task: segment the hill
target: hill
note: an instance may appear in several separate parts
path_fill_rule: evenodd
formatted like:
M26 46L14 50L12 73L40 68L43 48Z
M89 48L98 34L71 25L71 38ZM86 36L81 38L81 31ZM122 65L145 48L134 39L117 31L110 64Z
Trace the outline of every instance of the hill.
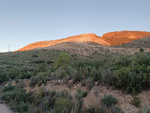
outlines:
M120 31L116 32L113 32L107 33L103 35L103 39L112 46L113 45L119 45L131 42L131 41L146 37L150 36L150 32L138 31Z
M129 42L129 43L115 46L114 47L130 48L150 48L150 37L147 37L139 39Z
M19 51L24 51L31 50L37 48L53 46L53 45L62 43L67 42L92 42L97 43L103 45L109 46L116 45L120 45L126 43L128 43L134 40L139 39L141 38L150 36L150 32L138 31L121 31L119 32L112 32L104 34L102 37L98 36L97 35L92 33L77 35L78 36L73 36L66 38L57 40L47 41L42 41L33 43L26 46L18 50Z
M0 53L0 99L3 102L7 102L14 111L19 112L36 113L40 112L45 113L51 111L51 109L57 113L63 113L64 109L68 109L69 113L73 110L75 110L74 113L94 113L98 110L101 112L106 112L111 113L115 111L122 113L121 111L124 111L124 113L139 113L138 111L142 109L147 110L149 109L150 101L149 95L150 93L150 82L149 73L150 53L146 53L142 52L131 55L111 54L104 54L96 53L102 48L107 49L111 52L117 50L124 51L118 48L109 47L94 43L88 42L66 42L54 46L60 47L65 46L73 47L78 49L77 46L89 47L94 49L98 48L98 51L92 54L87 56L79 54L57 50L52 50L48 48L44 48L36 50L24 51L18 52ZM113 109L110 107L113 103ZM142 105L148 106L143 108ZM106 106L104 108L103 104Z

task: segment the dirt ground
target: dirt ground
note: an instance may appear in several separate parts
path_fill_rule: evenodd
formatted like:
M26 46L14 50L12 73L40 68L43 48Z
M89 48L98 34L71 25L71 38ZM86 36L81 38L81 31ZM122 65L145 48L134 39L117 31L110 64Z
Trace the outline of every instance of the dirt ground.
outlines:
M0 113L14 113L10 110L9 110L8 106L4 104L0 104Z

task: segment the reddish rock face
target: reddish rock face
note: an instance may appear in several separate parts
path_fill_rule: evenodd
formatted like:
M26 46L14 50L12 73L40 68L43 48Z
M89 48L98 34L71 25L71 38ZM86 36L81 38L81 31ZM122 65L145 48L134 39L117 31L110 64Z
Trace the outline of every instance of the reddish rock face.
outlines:
M138 31L120 31L118 32L112 32L104 34L102 39L104 40L111 45L120 45L126 43L128 43L134 40L150 36L150 32Z
M18 50L19 51L25 51L41 47L44 47L53 46L53 45L65 42L93 42L103 45L111 46L114 45L119 45L130 42L137 39L150 36L150 32L136 31L122 31L118 32L112 32L104 34L102 37L98 36L97 35L93 33L83 34L78 35L69 37L67 38L57 40L47 41L42 41L33 43L26 46Z

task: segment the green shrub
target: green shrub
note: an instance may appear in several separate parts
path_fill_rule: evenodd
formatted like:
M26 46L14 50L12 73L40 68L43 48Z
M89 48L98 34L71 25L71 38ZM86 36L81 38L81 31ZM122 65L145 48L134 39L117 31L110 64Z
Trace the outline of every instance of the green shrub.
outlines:
M75 97L76 99L80 99L87 96L88 92L82 92L81 90L77 90L76 94L75 92Z
M14 89L10 90L5 90L5 92L4 92L0 95L0 99L4 100L8 102L14 101L15 102L23 102L30 101L31 100L31 96L30 93L26 93L26 91L24 89L18 88L15 87Z
M67 53L62 53L55 59L54 64L54 68L56 69L60 67L64 67L70 63L71 58L69 54Z
M21 79L30 79L31 78L31 74L30 73L22 72L19 76L18 78Z
M118 69L120 70L115 70L114 72L113 79L114 77L113 83L118 89L122 89L126 91L127 93L131 93L134 94L140 92L142 88L142 79L140 74L132 73L130 69L128 68L123 67L123 68Z
M15 86L12 86L11 82L10 84L9 82L7 87L6 85L2 90L4 92L9 91L15 89Z
M144 52L144 49L142 48L140 48L140 52Z
M31 63L40 64L45 63L45 60L34 60L36 61L32 61Z
M37 75L31 78L30 82L30 86L35 86L37 83L39 87L40 86L43 84L46 84L48 79L48 77L47 73L43 72L39 72L38 74L37 72Z
M65 70L63 69L58 68L55 72L56 77L60 79L62 79L66 77L67 75Z
M14 69L9 69L11 70L7 71L7 77L10 79L14 79L18 77L20 73L21 73L19 69L16 68L12 68Z
M9 78L8 78L6 73L5 72L1 72L0 75L0 84L4 82L9 80Z
M32 57L36 57L35 58L39 56L35 54L33 54Z
M57 98L56 103L55 101L54 109L56 112L57 113L70 113L71 112L73 103L70 99L66 98Z
M28 103L21 102L19 103L13 103L11 107L12 109L20 113L22 113L27 112L32 105Z
M82 80L82 74L80 73L81 72L76 69L75 68L72 72L71 77L72 75L73 83L75 83Z
M140 98L139 98L135 96L131 102L131 104L132 104L137 107L140 107L141 106L141 102Z
M107 96L103 96L105 97L101 99L102 104L103 104L108 107L112 107L110 106L114 105L118 103L118 100L111 95Z

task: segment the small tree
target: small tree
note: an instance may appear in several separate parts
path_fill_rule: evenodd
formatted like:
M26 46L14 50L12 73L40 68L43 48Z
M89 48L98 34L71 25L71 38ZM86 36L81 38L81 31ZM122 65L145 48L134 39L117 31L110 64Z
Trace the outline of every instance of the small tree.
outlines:
M144 49L142 48L140 48L140 52L144 52Z
M70 63L71 58L69 54L67 53L63 53L61 54L55 59L54 63L54 67L55 69L60 67L64 67Z

